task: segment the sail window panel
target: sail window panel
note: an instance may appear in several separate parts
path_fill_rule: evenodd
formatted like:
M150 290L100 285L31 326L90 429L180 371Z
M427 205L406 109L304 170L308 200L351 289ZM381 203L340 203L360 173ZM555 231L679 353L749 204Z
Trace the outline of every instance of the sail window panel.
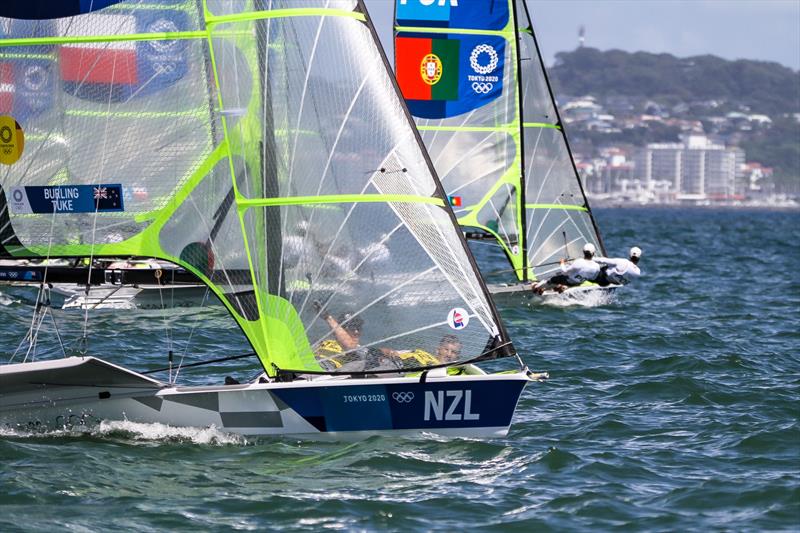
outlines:
M284 228L282 242L265 245L267 252L279 254L278 271L258 272L259 286L280 287L282 299L291 303L291 308L285 307L276 299L262 299L266 314L283 319L289 329L296 315L300 316L308 342L318 355L318 364L331 371L386 370L427 366L437 363L408 357L386 357L380 348L406 352L420 349L434 357L441 338L449 334L455 335L463 345L461 361L480 355L493 335L493 325L488 305L473 272L458 262L467 259L462 248L460 254L454 252L443 235L455 236L450 218L440 207L415 203L356 203L249 208L246 217L250 244L254 256L259 245L250 238L267 219L279 219ZM362 323L360 348L338 358L336 363L325 360L325 341L332 339L331 329L321 317L314 302L336 318L348 313ZM452 328L447 318L453 309L463 309L465 327ZM276 261L268 260L259 264L274 269ZM267 216L266 211L280 209L280 215ZM289 360L281 364L278 353L276 363L286 369ZM369 194L377 194L379 189L370 189ZM270 236L266 228L260 233ZM295 345L303 346L302 338Z
M424 131L421 136L428 149L440 180L446 192L451 198L451 204L456 215L460 217L479 206L484 196L512 167L516 153L516 144L511 136L505 132L435 131Z
M584 197L561 131L555 128L525 128L524 134L526 154L526 210L528 257L537 277L550 275L558 269L558 261L563 258L575 259L579 257L583 244L590 242L599 248L599 240L586 207Z
M127 35L153 33L171 33L183 31L192 31L202 29L200 4L195 0L126 0L97 11L71 17L57 19L55 26L56 35L64 37L78 37L112 35ZM153 47L153 52L167 53L172 41ZM47 21L40 22L46 26Z
M357 0L255 0L251 1L241 0L207 0L207 8L212 15L219 16L250 12L285 9L336 9L348 11L353 11L357 5Z
M159 234L159 245L169 259L206 277L219 292L223 293L239 316L253 321L259 314L253 296L252 279L241 224L236 212L229 160L221 158L190 192L164 225ZM237 158L233 165L238 168L246 163Z
M180 78L144 94L138 94L119 99L115 84L99 84L93 88L64 86L60 100L63 111L64 130L72 137L66 140L72 148L66 164L72 179L82 183L121 183L126 194L125 212L144 213L163 207L181 183L186 181L215 147L217 137L210 102L211 94L204 69L196 67L185 72ZM205 44L201 41L185 42L187 55L194 65L204 65Z
M496 233L515 255L519 242L517 210L517 200L516 187L509 184L503 184L480 210L477 217L479 223Z
M549 90L541 61L532 35L524 31L520 31L519 37L520 49L520 65L521 87L523 99L523 122L528 123L534 123L557 124L558 119ZM520 16L525 17L524 12Z

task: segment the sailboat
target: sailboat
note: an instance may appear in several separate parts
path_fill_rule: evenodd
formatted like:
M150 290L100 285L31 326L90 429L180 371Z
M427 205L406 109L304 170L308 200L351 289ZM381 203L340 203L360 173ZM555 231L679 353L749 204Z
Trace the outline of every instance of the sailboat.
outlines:
M456 215L468 238L498 244L511 265L505 272L511 280L488 286L493 295L525 292L530 296L533 283L557 274L561 261L581 257L584 244L591 243L605 256L604 246L574 163L566 135L538 47L527 7L523 0L471 1L447 0L435 1L395 0L395 69L399 84ZM591 283L569 289L567 293L601 288Z
M90 266L79 260L50 260L45 264L23 260L0 260L0 285L11 294L26 302L35 303L39 298L39 287L46 275L49 285L50 306L65 309L97 310L150 309L159 309L202 306L215 301L208 298L209 290L190 273L168 262L151 259L127 260L120 261L110 258L96 258Z
M51 429L109 419L215 428L245 435L293 435L315 438L430 432L444 435L505 436L521 392L532 378L504 329L405 106L362 0L102 0L56 3L44 0L0 4L0 70L2 80L0 132L6 156L0 169L0 251L6 258L147 257L168 261L194 274L221 300L249 342L263 373L254 382L189 386L152 377L167 369L129 369L118 360L124 354L80 354L46 360L22 359L0 366L0 425ZM516 362L514 370L488 374L474 363L505 358ZM447 357L439 356L444 342L449 344Z

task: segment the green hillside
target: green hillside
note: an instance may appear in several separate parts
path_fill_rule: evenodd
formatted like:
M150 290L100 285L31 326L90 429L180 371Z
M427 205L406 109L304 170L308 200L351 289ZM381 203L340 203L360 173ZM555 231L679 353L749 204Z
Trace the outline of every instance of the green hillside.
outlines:
M630 53L618 50L602 51L591 48L580 48L572 52L562 52L556 55L556 65L549 71L557 92L574 95L589 94L601 97L618 96L641 97L668 102L722 100L748 106L754 113L775 114L800 112L800 73L776 63L747 60L728 61L711 55L681 58L666 54L655 54L642 52Z
M556 54L556 64L548 70L556 95L592 95L601 103L622 99L630 102L631 113L644 113L644 102L655 102L664 106L672 117L703 121L706 126L713 117L724 117L731 111L768 115L772 120L772 125L747 131L728 132L725 139L727 143L741 146L746 152L748 161L756 161L775 169L775 177L778 182L800 182L800 121L795 114L800 113L800 73L773 62L742 60L731 61L708 55L685 58L679 58L668 54L630 53L618 50L602 51L592 48L581 48ZM677 140L677 132L656 130L650 131L625 131L606 140L625 141L638 145L657 140ZM582 133L593 142L597 142L599 136L592 132L577 132L579 137Z

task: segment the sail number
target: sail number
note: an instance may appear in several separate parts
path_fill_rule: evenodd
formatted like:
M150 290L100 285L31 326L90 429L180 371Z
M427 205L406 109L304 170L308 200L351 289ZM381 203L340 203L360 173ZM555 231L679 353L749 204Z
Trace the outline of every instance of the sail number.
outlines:
M471 412L472 404L471 390L450 390L446 391L425 391L424 421L431 421L431 414L434 420L457 421L480 420L480 414Z
M385 402L387 397L383 394L362 394L360 395L344 395L342 396L344 403L351 403L374 402Z

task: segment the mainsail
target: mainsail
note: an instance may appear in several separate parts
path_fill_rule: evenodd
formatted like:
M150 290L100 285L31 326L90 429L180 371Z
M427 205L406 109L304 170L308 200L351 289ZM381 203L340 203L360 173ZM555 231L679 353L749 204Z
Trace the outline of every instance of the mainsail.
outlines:
M395 69L401 88L461 226L479 229L475 236L492 235L501 246L520 281L550 276L558 267L559 259L579 257L583 244L590 241L602 251L602 244L576 169L535 38L527 7L523 0L473 1L445 0L437 1L395 0Z
M253 347L267 373L346 371L381 371L436 366L439 361L380 357L388 351L434 353L442 338L456 338L463 348L455 363L512 355L513 351L400 96L361 0L105 0L65 2L54 11L47 0L0 6L0 92L0 113L19 124L26 143L18 161L0 168L0 254L11 258L155 256L186 268L206 283L227 307ZM338 316L340 325L360 322L360 345L333 358L320 355L320 346L334 336L326 315Z

